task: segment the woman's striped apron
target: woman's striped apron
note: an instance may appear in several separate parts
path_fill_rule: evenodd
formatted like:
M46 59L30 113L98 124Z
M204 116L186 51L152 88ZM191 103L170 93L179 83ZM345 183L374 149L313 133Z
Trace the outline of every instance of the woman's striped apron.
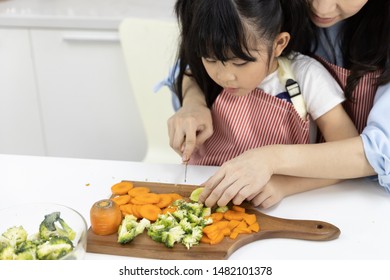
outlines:
M362 132L366 125L368 116L371 109L373 105L374 100L377 89L377 80L381 72L379 70L374 72L368 73L363 76L354 90L352 96L352 101L347 100L347 101L343 103L344 108L354 123L359 133ZM343 90L345 88L349 74L350 74L350 70L341 67L336 65L332 64L320 57L315 58L322 63L334 77Z
M309 119L303 120L298 114L291 103L276 97L269 95L260 89L256 89L245 96L234 96L224 90L216 99L211 110L213 121L214 134L191 156L189 164L206 165L214 165L218 166L231 159L250 149L273 144L288 144L309 143Z

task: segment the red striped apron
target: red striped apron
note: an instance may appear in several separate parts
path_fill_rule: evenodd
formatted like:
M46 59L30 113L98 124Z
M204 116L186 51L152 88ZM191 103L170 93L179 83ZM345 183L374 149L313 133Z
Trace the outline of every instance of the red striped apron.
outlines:
M353 101L346 100L343 104L344 108L354 123L359 133L361 133L366 126L367 120L369 113L372 108L375 96L377 89L377 80L381 72L380 70L374 72L368 73L363 76L354 90L352 96ZM315 58L322 63L328 70L340 85L343 90L346 85L350 70L341 67L333 64L320 57Z
M236 157L247 150L267 145L276 144L288 144L309 143L309 119L302 120L291 103L268 94L260 89L256 89L245 96L234 96L224 90L216 99L211 109L213 121L214 133L191 157L189 163L197 165L210 165L219 166L226 161Z

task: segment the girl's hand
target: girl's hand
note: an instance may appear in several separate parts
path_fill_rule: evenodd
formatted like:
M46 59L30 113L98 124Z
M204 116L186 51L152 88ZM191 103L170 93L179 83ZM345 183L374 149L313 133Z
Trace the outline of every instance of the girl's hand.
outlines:
M205 187L200 196L199 201L210 207L215 205L222 206L226 205L231 201L238 206L240 204L245 200L256 197L261 192L263 188L268 182L273 174L273 170L267 159L271 159L267 155L267 149L261 148L249 150L237 157L224 163L213 176L209 178L206 182L202 184ZM258 201L259 197L255 200Z
M187 103L187 105L180 108L168 121L168 134L169 132L170 145L178 154L182 156L184 162L188 161L196 148L203 143L212 135L213 131L211 112L207 106L196 103Z

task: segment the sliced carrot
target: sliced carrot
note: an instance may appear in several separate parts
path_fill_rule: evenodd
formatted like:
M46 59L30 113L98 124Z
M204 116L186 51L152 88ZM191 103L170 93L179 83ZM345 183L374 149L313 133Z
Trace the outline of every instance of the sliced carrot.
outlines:
M241 212L245 213L246 211L246 209L237 205L233 205L231 209L231 210L239 212Z
M230 220L228 226L228 228L232 230L233 229L239 225L240 223L240 221L236 220Z
M210 244L211 239L209 238L205 235L203 235L200 240L201 243L205 243Z
M213 221L214 222L219 221L223 219L224 215L222 212L215 212L211 214L210 217Z
M248 224L243 220L238 222L240 223L235 227L238 228L247 228L248 226Z
M141 194L149 193L150 191L151 190L147 187L135 187L131 189L128 192L128 193L130 196L134 197Z
M225 236L229 236L231 234L231 230L227 227L225 229L224 227L221 231L224 235Z
M218 227L214 224L210 224L212 225L208 225L203 228L203 232L207 234L214 231L218 231Z
M133 204L132 207L132 211L133 215L137 218L142 218L142 215L140 213L140 207L143 205L139 205Z
M156 203L156 207L157 205L160 209L168 207L171 203L172 201L172 197L168 194L159 194L159 197L160 199L158 203Z
M213 238L211 239L210 237L210 244L212 244L212 245L220 243L224 238L225 237L223 233L220 231L216 237L217 238Z
M218 237L221 233L223 235L222 231L218 229L217 230L208 232L207 234L206 232L207 237L211 239L212 240L218 239Z
M233 232L242 233L251 233L251 229L247 228L243 228L235 227L237 228L233 229Z
M231 239L236 239L238 237L239 233L239 232L233 230L229 236Z
M256 222L252 224L247 228L251 229L252 232L258 232L260 229L260 227L258 223Z
M239 212L232 210L226 210L228 211L224 212L224 218L228 220L237 220L241 221L244 218L245 214L246 213L240 212Z
M139 214L144 218L148 219L150 221L156 221L159 215L162 214L162 210L160 208L155 205L151 204L146 204L139 207Z
M130 200L131 203L137 205L143 205L148 204L150 203L139 200L137 197L132 197Z
M160 201L160 197L159 195L155 193L152 193L148 192L150 193L139 194L133 197L135 198L132 198L136 200L142 204L155 204L159 202Z
M244 217L245 222L249 225L251 225L256 222L256 218L257 219L255 214L246 214Z
M127 194L129 190L131 190L133 187L133 183L131 182L126 181L122 181L122 182L117 183L112 186L111 189L112 194L120 195Z
M123 205L128 203L129 202L131 197L129 195L125 194L123 195L118 195L114 197L111 198L113 201L119 205Z
M128 204L130 203L122 205L119 206L121 211L123 212L121 213L132 214L133 214L133 209L132 211L133 204Z
M221 230L228 227L229 221L225 220L223 221L219 221L212 224L214 225L220 230Z
M177 200L183 199L183 198L180 194L176 193L168 193L171 197L172 198L172 202L176 201Z

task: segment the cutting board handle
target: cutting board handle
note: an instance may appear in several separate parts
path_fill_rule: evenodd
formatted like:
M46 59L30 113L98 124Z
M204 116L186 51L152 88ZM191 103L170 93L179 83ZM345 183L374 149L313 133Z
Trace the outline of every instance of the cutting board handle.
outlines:
M258 218L261 226L261 230L256 234L259 239L280 237L281 238L288 238L308 240L319 241L326 241L336 239L340 234L340 229L333 225L329 223L322 221L310 220L306 220L286 219L277 217L269 216L261 212L257 212Z

